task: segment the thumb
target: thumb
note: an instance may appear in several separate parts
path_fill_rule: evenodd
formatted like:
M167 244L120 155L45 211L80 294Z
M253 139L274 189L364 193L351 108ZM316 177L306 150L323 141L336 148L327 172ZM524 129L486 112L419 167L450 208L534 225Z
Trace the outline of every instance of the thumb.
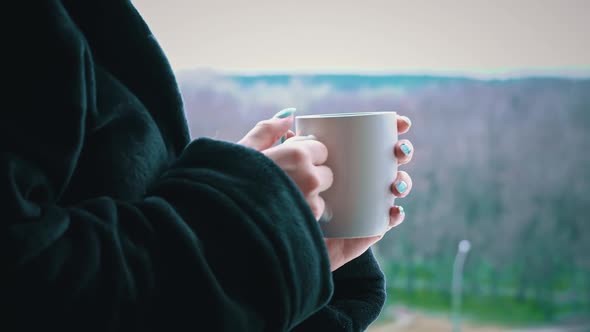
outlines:
M261 121L237 143L260 151L266 150L271 147L284 135L289 131L293 124L294 120L294 114L296 110L295 108L288 108L279 112L271 119Z

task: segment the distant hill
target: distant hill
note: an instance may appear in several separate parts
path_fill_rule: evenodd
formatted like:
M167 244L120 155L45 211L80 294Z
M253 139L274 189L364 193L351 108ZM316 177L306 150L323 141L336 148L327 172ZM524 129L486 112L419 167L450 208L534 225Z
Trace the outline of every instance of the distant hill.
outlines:
M235 81L244 86L249 86L257 84L286 85L291 81L295 79L300 80L303 84L314 85L328 85L338 89L344 90L364 88L398 87L411 88L421 87L430 84L434 84L458 82L463 82L469 80L468 78L456 77L428 76L374 76L352 75L337 75L272 75L250 76L240 76L232 75L227 77Z
M493 76L477 78L472 76L452 75L418 74L399 74L393 75L383 74L379 75L347 74L256 74L252 75L238 74L221 74L206 70L184 70L176 73L180 80L201 75L209 76L214 75L222 76L246 87L258 84L277 85L284 86L295 80L311 85L328 85L338 89L380 88L385 87L394 87L415 88L433 84L442 84L475 81L482 81L500 83L528 80L558 81L563 80L590 80L590 72L581 71L578 76L571 73L566 73L562 76L548 72L529 72L523 75L509 74L498 77Z

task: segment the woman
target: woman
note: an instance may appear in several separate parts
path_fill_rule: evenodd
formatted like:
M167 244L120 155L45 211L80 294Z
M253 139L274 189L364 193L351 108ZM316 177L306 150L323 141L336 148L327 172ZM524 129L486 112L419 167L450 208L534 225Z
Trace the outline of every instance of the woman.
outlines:
M19 69L15 75L10 70L4 80L12 85L6 100L19 106L5 109L0 126L0 175L2 267L1 299L4 308L0 331L40 329L67 331L175 331L179 330L270 331L363 331L378 315L385 298L383 275L368 247L381 237L357 240L323 240L315 220L324 208L317 191L330 185L330 172L313 161L325 159L325 145L310 140L270 147L292 124L293 116L285 113L259 124L238 144L202 139L190 142L177 85L166 59L145 24L129 2L121 0L83 1L51 1L20 5L11 12L23 22L8 43L10 67ZM404 219L399 207L392 208L391 227ZM405 172L397 177L410 185L402 194L392 189L397 196L406 196L412 184ZM410 128L405 117L397 121L401 133ZM410 160L397 145L396 152L402 164Z

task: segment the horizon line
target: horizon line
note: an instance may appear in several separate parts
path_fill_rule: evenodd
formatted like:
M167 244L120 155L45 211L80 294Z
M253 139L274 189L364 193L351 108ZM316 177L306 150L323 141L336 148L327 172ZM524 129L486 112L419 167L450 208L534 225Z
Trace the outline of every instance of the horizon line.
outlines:
M313 69L273 69L215 68L205 67L183 68L173 70L177 73L186 72L204 72L217 73L228 76L276 76L285 75L289 76L298 75L348 75L371 76L424 76L447 77L456 77L478 79L500 79L523 78L559 78L582 79L590 79L590 65L579 67L547 68L536 68L532 67L512 68L468 69L359 69L337 68Z

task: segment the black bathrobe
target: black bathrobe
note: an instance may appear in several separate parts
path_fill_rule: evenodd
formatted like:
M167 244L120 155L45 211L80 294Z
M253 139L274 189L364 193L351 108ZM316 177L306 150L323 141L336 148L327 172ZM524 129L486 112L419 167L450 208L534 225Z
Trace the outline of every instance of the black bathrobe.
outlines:
M370 251L330 274L328 257L319 228L304 199L290 178L262 153L235 144L207 139L190 140L179 91L169 64L143 20L127 0L68 1L45 0L16 2L3 16L10 15L19 22L4 33L3 52L5 56L0 127L0 331L290 331L362 331L378 316L385 299L383 275Z

